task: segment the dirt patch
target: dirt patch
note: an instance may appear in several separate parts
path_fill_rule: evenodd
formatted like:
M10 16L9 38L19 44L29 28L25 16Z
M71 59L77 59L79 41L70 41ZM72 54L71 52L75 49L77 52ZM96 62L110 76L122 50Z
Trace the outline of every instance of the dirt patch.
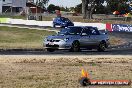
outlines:
M81 69L83 68L89 72L91 80L92 79L128 79L132 80L132 57L131 55L127 56L128 55L124 56L119 55L111 56L109 55L105 56L95 55L97 56L86 56L88 55L80 56L64 56L50 55L52 56L44 55L37 56L33 55L19 55L15 56L11 55L3 56L5 55L1 56L0 57L0 84L1 88L82 88L78 82L78 80L81 75ZM132 86L109 86L111 87L103 86L92 86L87 88L131 88Z

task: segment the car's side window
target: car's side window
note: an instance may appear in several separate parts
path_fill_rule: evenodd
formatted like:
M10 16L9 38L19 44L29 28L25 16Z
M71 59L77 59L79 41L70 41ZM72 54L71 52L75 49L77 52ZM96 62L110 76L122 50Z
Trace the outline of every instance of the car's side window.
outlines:
M58 18L56 18L55 17L54 22L57 22L58 20Z
M87 35L91 35L91 30L90 32L89 28L85 28L82 33L85 33Z
M60 21L62 19L58 18L57 21Z
M56 22L58 20L56 18L52 21Z
M75 31L77 35L81 33L82 29L83 28L77 27L76 31Z
M90 28L91 34L92 35L98 35L99 34L94 28Z

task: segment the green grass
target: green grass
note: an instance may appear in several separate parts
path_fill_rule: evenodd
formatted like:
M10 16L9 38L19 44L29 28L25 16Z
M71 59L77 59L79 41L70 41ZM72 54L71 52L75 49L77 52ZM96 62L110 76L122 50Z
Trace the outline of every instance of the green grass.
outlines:
M4 15L0 15L0 18L7 18L20 19L26 19L26 16L16 16Z
M43 30L38 30L30 29L20 28L10 27L6 27L2 26L1 28L0 26L0 49L15 48L23 48L21 49L26 48L42 48L42 43L45 36L55 34L55 32L51 32Z

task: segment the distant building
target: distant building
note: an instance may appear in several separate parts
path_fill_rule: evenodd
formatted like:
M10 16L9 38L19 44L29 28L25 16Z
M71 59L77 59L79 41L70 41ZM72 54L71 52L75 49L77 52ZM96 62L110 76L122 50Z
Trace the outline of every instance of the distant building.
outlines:
M46 11L45 8L43 8L39 6L38 6L31 2L27 2L26 4L27 8L26 9L26 13L28 17L28 20L41 20L42 22L42 13L44 13Z
M42 12L47 11L45 9L39 6L37 6L33 3L27 2L26 7L27 5L27 8L31 14L40 13L44 13Z
M0 0L0 13L13 12L18 12L22 11L22 8L23 10L26 6L26 2L30 1L28 0ZM34 0L29 0L32 1Z

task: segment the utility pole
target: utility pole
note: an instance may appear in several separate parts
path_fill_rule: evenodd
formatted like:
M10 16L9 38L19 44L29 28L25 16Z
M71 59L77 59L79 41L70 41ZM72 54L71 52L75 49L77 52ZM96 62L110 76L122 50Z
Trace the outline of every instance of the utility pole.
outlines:
M13 0L12 0L11 5L11 16L13 16Z
M37 11L38 13L37 8L38 0L36 2L36 21L38 17Z

